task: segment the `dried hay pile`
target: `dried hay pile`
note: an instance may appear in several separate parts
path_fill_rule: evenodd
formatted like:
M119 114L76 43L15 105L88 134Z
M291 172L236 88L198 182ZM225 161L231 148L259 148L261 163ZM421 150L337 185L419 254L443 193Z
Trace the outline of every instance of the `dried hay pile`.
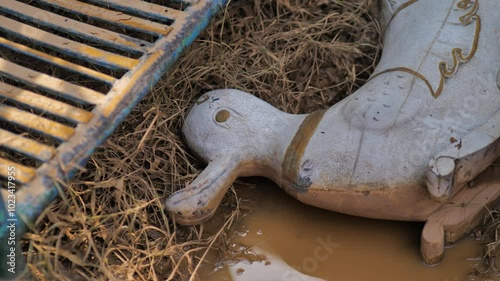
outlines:
M477 263L473 264L469 276L471 280L496 280L500 275L497 265L497 260L496 258L500 248L500 208L488 211L490 212L484 219L482 226L474 233L477 239L482 241L483 247L483 251L474 259ZM492 165L497 165L500 163L495 163Z
M250 92L289 113L303 113L330 106L363 85L372 71L380 50L378 27L366 11L370 1L302 0L233 1L226 10L217 17L165 78L132 113L107 142L95 152L86 167L66 190L64 197L56 200L40 217L36 223L36 230L26 235L26 249L28 253L28 268L36 280L189 280L200 262L200 256L208 246L217 247L221 243L220 234L225 232L236 217L239 208L231 207L217 235L208 235L203 227L175 226L163 209L163 202L168 195L190 183L203 167L189 152L182 142L180 128L187 110L192 100L208 90L220 88L236 88ZM234 195L227 195L226 202L236 202Z

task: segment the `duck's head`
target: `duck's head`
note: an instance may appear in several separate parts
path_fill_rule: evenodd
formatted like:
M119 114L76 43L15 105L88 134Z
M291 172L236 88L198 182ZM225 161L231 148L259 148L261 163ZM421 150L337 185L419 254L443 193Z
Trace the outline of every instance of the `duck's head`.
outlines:
M201 96L193 105L188 113L182 131L189 148L208 163L218 158L230 155L234 158L236 157L240 160L257 157L266 152L269 145L269 122L274 123L282 112L260 99L243 91L231 89L211 91Z
M184 224L200 224L212 216L224 195L236 178L240 176L265 176L272 177L273 167L280 167L274 150L277 142L281 137L279 131L282 130L288 115L252 95L238 90L225 89L212 91L203 95L195 101L186 118L182 131L189 148L208 164L205 170L187 187L172 194L166 201L166 208L175 218L177 222Z

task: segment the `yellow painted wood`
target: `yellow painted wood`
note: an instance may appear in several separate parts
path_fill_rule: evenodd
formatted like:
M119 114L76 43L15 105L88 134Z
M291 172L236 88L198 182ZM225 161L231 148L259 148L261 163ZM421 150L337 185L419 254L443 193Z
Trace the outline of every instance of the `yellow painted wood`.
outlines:
M178 19L184 17L184 12L171 8L143 1L131 0L90 0L94 2L100 3L105 5L116 6L127 8L131 8L139 11L143 13L153 15L159 18Z
M73 31L77 31L81 34L86 34L87 36L95 38L112 45L125 46L136 51L145 51L146 47L150 45L148 42L137 39L108 30L97 27L52 13L14 0L2 0L1 6L16 13L25 15L23 17L35 19L39 22L58 27L70 32Z
M92 113L65 103L55 100L33 92L23 89L1 82L0 83L0 96L20 103L52 114L78 123L86 123L91 119Z
M7 178L9 177L9 167L13 167L14 169L11 168L11 171L14 171L14 174L10 174L15 178L16 181L21 183L24 184L28 183L34 178L36 174L36 170L33 168L28 167L3 158L0 158L0 176Z
M115 22L128 27L135 29L143 30L152 33L163 35L167 35L172 29L171 27L140 18L128 15L122 12L119 12L106 9L74 0L40 0L37 2L43 2L63 9L73 13L84 14L90 17L99 19L108 22Z
M115 86L108 94L104 103L102 107L101 112L104 117L109 117L119 104L123 102L125 94L131 91L132 87L136 84L138 80L145 76L149 72L151 68L164 54L164 50L159 50L155 52L150 54L135 71L132 71L129 76L127 81L120 80Z
M36 159L44 162L50 160L56 152L55 148L53 147L42 144L34 140L30 139L24 137L2 129L0 129L0 147L4 147L27 155L36 158Z
M23 37L38 43L39 41L43 44L51 46L57 49L72 52L79 52L83 58L88 58L105 64L124 69L130 69L138 64L138 60L115 54L102 50L58 36L34 27L16 21L0 15L0 28L4 29L22 36Z
M107 83L112 84L117 80L115 78L97 71L67 61L47 54L28 47L8 40L4 38L0 37L0 45L2 45L21 52L29 56L37 58L44 61L63 68L70 69L85 75Z
M56 139L63 141L67 141L74 133L74 129L70 127L45 118L36 115L16 108L5 105L0 104L0 119L2 119L10 122L30 129L50 136Z
M30 85L33 85L45 89L86 102L90 104L100 104L105 96L102 94L93 90L67 82L63 80L26 68L0 58L0 73L17 80L22 81Z

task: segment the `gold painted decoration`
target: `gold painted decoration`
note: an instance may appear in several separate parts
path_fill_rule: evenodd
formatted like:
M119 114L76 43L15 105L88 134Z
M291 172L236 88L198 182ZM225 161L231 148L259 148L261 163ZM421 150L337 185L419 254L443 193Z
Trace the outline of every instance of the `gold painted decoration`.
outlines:
M478 47L481 25L481 19L477 12L479 8L479 0L472 2L472 0L462 0L456 4L457 8L464 10L468 9L472 5L471 10L459 18L460 22L463 26L467 26L474 22L476 23L475 27L474 36L471 49L467 55L464 55L463 49L459 48L453 48L451 52L453 60L453 65L449 66L445 61L441 61L438 65L438 69L440 74L440 78L438 87L435 91L428 79L422 74L410 68L404 66L391 68L379 72L372 76L369 80L371 80L383 74L396 71L408 73L423 81L428 88L434 98L438 98L442 94L446 79L452 77L457 71L460 65L460 64L469 62L474 56ZM400 12L418 1L419 0L411 0L400 6L395 12L391 20Z

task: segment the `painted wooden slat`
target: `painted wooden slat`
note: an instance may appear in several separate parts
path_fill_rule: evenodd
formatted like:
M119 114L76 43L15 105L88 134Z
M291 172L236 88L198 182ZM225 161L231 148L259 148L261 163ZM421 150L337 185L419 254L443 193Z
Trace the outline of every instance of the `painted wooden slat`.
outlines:
M130 69L138 64L138 60L133 59L112 53L55 35L37 28L16 21L0 15L0 30L4 31L31 41L42 46L54 49L60 52L71 55L84 60L87 60L93 63L114 69Z
M23 89L1 82L0 83L0 98L3 97L42 111L47 112L59 117L78 123L86 123L91 119L92 113L65 103L55 100L33 92Z
M74 0L38 0L38 1L52 6L75 14L87 16L91 18L115 24L122 27L142 32L159 35L167 35L172 29L171 27L144 19L125 14L126 13L110 10Z
M74 133L74 129L70 127L54 121L36 115L10 106L0 104L0 119L10 122L37 132L41 134L47 135L57 140L62 141L67 141Z
M53 29L75 35L91 41L93 41L108 45L118 49L133 52L143 52L148 50L152 45L148 42L131 37L108 30L97 27L52 13L26 4L13 0L2 0L0 6L0 10L2 10L15 15L21 18L26 19Z
M64 97L79 101L82 101L89 104L99 104L103 101L105 96L102 94L93 90L67 82L63 80L26 68L0 58L0 73L9 78L26 83L26 84L43 89Z
M48 119L29 112L25 111L6 105L0 104L0 119L10 122L29 129L41 134L47 135L59 141L66 141L75 133L75 129Z
M157 19L164 20L173 20L181 18L185 15L183 12L172 8L160 5L142 1L134 0L88 0L94 3L106 6L117 9L121 9L127 12L132 12L136 13Z
M15 175L14 177L16 181L25 184L30 182L32 178L34 178L36 174L36 170L33 168L28 167L3 158L0 158L0 176L5 177L3 178L8 178L9 174L9 171L13 170L15 171ZM9 167L14 167L14 169L9 170Z
M109 84L113 84L116 80L115 78L105 74L85 67L77 64L72 63L67 61L47 54L20 44L10 41L4 38L0 37L0 45L28 56L33 57L48 63L58 66L67 70L74 71L86 76Z
M0 129L0 147L5 147L19 153L24 154L36 159L44 162L50 160L56 152L55 148L53 147L42 144L34 140L30 139L24 137L2 129Z

